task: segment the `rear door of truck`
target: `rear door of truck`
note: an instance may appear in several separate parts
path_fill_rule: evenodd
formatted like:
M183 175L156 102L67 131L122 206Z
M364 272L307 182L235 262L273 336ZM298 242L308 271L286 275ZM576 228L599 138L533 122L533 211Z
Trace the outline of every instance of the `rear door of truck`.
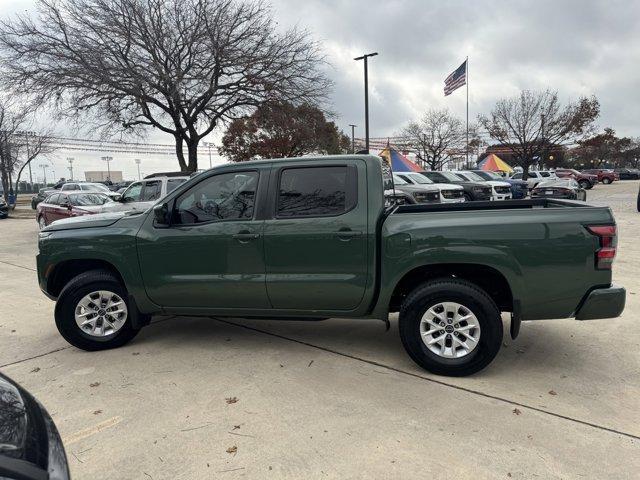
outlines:
M351 311L360 305L367 285L368 272L367 239L367 199L366 162L358 159L341 160L334 164L312 160L294 164L274 163L270 179L270 211L265 222L264 238L266 276L268 297L274 309Z

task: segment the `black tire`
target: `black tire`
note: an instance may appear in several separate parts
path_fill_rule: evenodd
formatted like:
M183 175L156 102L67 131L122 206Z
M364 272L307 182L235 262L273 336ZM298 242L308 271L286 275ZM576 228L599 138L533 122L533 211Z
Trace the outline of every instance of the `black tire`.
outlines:
M612 179L604 177L606 178L603 178L602 183L607 185L611 183L611 180Z
M469 202L473 201L472 196L467 193L463 193L463 196L465 200L465 202Z
M503 326L499 310L494 301L481 289L474 284L465 280L444 278L429 282L418 287L407 296L400 309L399 326L401 340L409 356L421 367L434 374L450 376L466 376L471 375L483 369L492 362L501 347L503 336ZM421 320L425 312L434 305L446 301L458 303L471 310L476 317L480 326L480 335L476 347L465 356L458 358L444 358L429 350L423 341L420 329Z
M55 317L56 325L61 335L72 345L85 351L95 351L120 347L128 342L136 336L140 330L132 327L132 306L129 301L127 291L120 281L112 274L104 270L91 270L74 277L63 289L58 298L55 309ZM121 297L126 305L128 312L126 320L122 327L114 333L103 337L98 337L85 333L77 324L75 318L75 309L81 299L90 293L99 290L106 290L114 293Z
M588 181L586 180L582 180L579 182L579 186L584 189L588 189L592 188L592 184Z

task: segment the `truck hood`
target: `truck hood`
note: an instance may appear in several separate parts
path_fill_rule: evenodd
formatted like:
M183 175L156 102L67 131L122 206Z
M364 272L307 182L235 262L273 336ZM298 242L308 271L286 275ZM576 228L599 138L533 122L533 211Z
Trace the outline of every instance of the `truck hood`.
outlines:
M120 219L126 216L137 215L143 212L110 212L108 213L102 213L91 215L86 215L58 220L53 222L41 231L45 232L85 228L104 227L112 225Z

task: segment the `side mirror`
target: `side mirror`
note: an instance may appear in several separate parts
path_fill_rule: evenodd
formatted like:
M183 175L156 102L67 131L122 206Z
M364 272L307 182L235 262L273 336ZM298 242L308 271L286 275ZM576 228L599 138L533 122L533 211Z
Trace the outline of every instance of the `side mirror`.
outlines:
M68 202L61 203L60 206L69 210L73 209L71 203L67 201Z
M155 219L154 226L163 227L168 227L170 223L169 220L169 209L167 203L162 203L164 204L159 204L153 207L153 211Z

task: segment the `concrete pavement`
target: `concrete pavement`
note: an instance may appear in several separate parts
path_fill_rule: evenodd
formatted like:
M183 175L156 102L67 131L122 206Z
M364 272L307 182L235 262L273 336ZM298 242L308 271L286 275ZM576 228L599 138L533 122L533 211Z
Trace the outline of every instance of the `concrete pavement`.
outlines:
M505 346L492 366L474 377L459 379L432 376L415 366L402 350L395 322L388 333L381 322L341 320L307 323L170 317L157 319L128 346L107 352L87 353L68 346L54 328L52 303L39 292L35 277L36 224L34 220L0 220L0 369L30 390L49 409L63 436L74 478L410 478L434 476L440 478L634 478L640 469L640 335L634 323L640 311L638 269L640 265L640 214L634 210L638 182L619 182L609 186L600 185L588 193L592 203L612 205L619 227L619 256L614 267L614 280L628 288L628 303L623 317L613 320L586 322L567 320L524 323L518 340L504 339Z

